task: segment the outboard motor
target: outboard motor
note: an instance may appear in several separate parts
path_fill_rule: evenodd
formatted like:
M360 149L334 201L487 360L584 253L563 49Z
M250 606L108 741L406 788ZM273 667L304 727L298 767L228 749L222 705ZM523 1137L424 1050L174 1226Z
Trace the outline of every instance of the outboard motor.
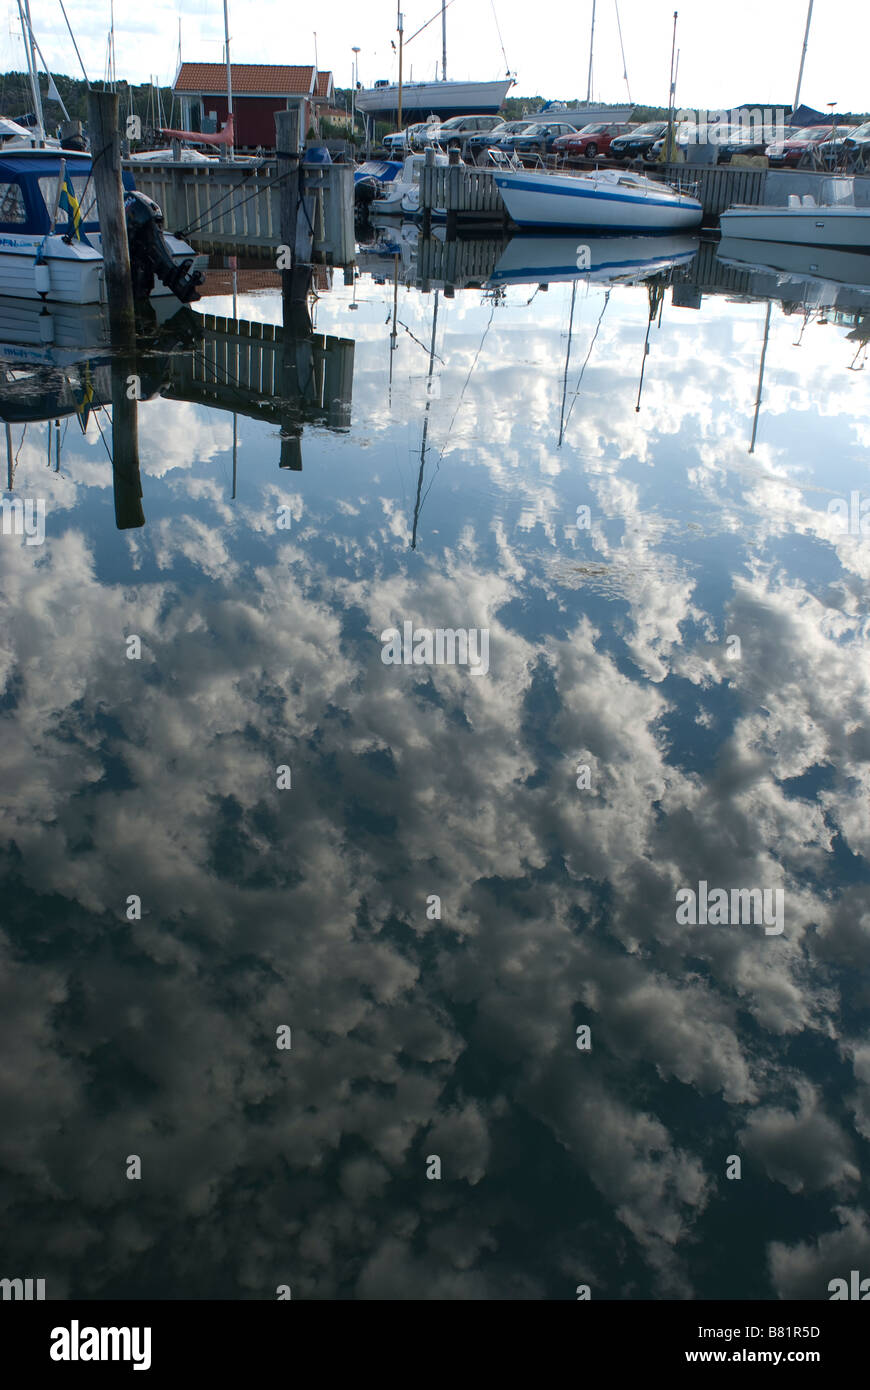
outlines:
M155 276L185 305L199 298L198 289L204 278L201 272L192 270L193 258L188 258L178 265L172 258L167 248L163 231L163 212L157 203L139 191L129 191L125 198L125 214L130 256L134 299L147 299L153 291Z

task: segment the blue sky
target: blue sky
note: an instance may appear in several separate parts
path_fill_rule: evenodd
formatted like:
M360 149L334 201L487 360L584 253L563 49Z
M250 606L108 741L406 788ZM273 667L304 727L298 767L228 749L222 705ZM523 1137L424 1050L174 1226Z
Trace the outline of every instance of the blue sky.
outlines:
M682 105L729 106L746 100L789 104L794 93L806 14L802 0L732 0L718 7L707 0L688 0L679 6L678 39L680 58L677 100ZM490 79L503 75L505 63L494 14L497 18L509 66L517 75L516 93L566 98L585 95L592 0L567 5L563 0L493 0L458 0L453 0L448 10L448 76ZM393 49L397 11L393 0L330 0L325 7L289 8L283 0L229 0L232 56L239 61L314 62L316 44L320 67L333 69L338 85L350 85L354 44L360 46L359 69L363 84L397 75ZM217 62L222 57L223 15L221 0L154 0L146 8L129 0L115 0L115 30L118 73L140 82L155 72L164 83L174 76L181 17L183 57ZM801 98L822 109L830 100L855 111L870 109L870 86L865 75L870 9L816 0ZM666 103L673 10L672 0L621 0L619 5L631 96L639 102ZM595 99L625 101L626 91L613 0L598 0L593 91ZM90 76L103 77L109 18L109 0L65 0ZM57 0L30 0L38 42L53 66L73 74L78 68ZM406 48L406 76L433 78L442 51L438 19ZM4 70L24 65L15 0L1 0L0 66ZM437 12L437 0L405 0L405 35L409 36Z

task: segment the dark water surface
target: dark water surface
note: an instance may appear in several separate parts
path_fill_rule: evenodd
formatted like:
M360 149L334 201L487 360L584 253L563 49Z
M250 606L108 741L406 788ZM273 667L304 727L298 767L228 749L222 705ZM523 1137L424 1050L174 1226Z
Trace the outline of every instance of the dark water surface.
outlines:
M147 400L135 403L145 526L116 528L136 489L112 477L110 413L83 407L88 379L106 399L112 366L49 350L31 391L73 378L73 411L53 423L12 420L13 494L45 500L45 543L2 535L1 1008L3 1276L45 1277L48 1298L272 1298L286 1284L295 1299L574 1299L581 1283L597 1298L828 1298L828 1280L870 1270L866 1174L870 1124L868 540L859 529L870 440L870 373L861 369L870 297L732 272L660 269L652 284L570 281L421 291L373 253L355 287L321 284L312 337L277 331L277 377L251 364L283 314L274 289L202 300L197 312L247 321L243 336L212 319L213 369L175 333L138 366ZM404 626L487 631L488 666L383 663L383 632ZM678 892L782 889L782 925L678 921ZM31 368L5 348L2 419Z

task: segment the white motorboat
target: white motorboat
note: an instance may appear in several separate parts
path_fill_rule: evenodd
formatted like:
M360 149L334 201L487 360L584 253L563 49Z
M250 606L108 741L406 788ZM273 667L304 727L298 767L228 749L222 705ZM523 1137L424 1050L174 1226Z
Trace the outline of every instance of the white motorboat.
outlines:
M44 135L42 131L28 128L6 117L0 117L0 152L4 153L20 150L36 148L42 148L61 149L60 142L55 138Z
M870 252L870 205L855 206L854 179L847 177L823 179L819 202L810 194L789 194L787 205L734 206L721 214L720 224L723 237L762 242L789 243L822 248Z
M420 179L427 157L425 153L409 154L403 162L402 171L385 189L382 196L373 200L370 205L372 213L378 215L414 215L419 211L420 189ZM436 153L433 160L437 166L447 166L450 160L445 153Z
M718 260L734 268L770 274L781 283L836 285L870 293L870 256L859 250L814 247L794 242L766 242L728 236L722 238L716 248Z
M512 237L489 277L488 285L553 283L586 280L611 284L632 284L675 266L688 264L696 254L699 243L697 238L686 235L635 236L589 236L580 248L576 236L524 235Z
M0 296L82 305L106 302L102 249L89 155L60 150L31 148L0 153ZM181 279L185 266L193 278L208 263L184 241L161 230L156 236L160 251L166 253L170 281L177 280L174 289L157 277L150 292L153 297L185 294Z
M660 234L699 226L703 213L702 205L697 199L664 183L635 173L604 169L591 172L552 172L530 169L522 172L495 170L494 178L512 220L520 227L569 228L599 232Z
M189 147L182 147L179 152L177 161L171 149L164 148L146 151L139 151L129 154L126 158L129 163L165 164L178 162L193 164L217 164L221 161L217 155L209 155Z

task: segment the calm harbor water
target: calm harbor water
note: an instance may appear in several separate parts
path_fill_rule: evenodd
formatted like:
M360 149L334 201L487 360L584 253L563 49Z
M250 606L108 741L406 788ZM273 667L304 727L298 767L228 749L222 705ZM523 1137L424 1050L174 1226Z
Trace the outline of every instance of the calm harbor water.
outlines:
M553 241L479 250L451 289L435 272L424 287L412 234L372 232L353 286L321 274L311 333L288 323L268 276L214 277L207 297L132 364L115 363L115 440L110 353L22 344L0 314L0 418L8 420L12 497L34 500L32 535L2 534L2 1129L4 1275L45 1277L48 1298L273 1298L286 1285L295 1299L575 1299L581 1285L595 1298L829 1298L828 1281L870 1268L865 1159L870 1134L867 601L870 541L860 528L868 486L870 293L802 265L752 272L706 247L594 245L589 276ZM487 666L383 661L388 633L405 626L487 633ZM705 920L679 907L716 889L768 893L764 920ZM136 521L136 424L144 525Z

